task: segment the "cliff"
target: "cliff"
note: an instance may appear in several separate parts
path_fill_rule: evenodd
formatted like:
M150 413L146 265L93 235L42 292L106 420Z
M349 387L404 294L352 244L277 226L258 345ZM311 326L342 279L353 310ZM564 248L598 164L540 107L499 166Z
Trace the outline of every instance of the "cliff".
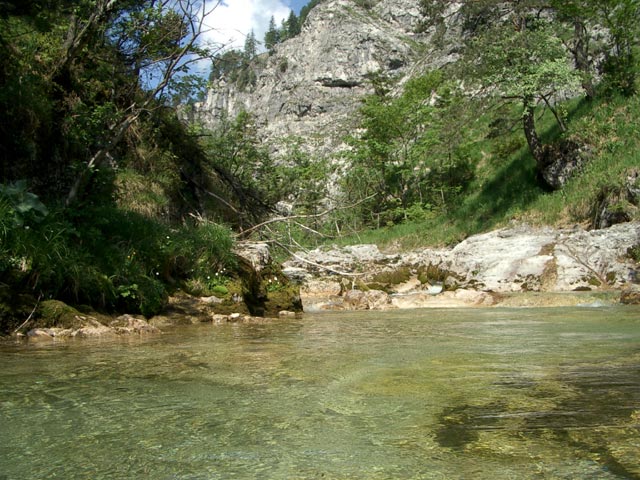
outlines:
M354 124L354 115L363 96L373 91L368 78L373 72L402 79L415 72L452 61L455 57L455 41L444 42L448 47L431 48L429 43L434 32L416 33L420 15L417 3L410 0L382 0L372 7L364 7L354 0L331 0L317 5L310 13L299 35L278 45L272 54L265 53L257 58L255 64L257 79L255 86L243 90L233 83L219 82L210 89L204 102L196 104L189 113L190 119L212 128L223 118L233 118L244 109L256 116L262 134L276 152L281 140L293 137L304 137L306 148L317 154L332 151ZM450 9L455 12L460 4L452 2Z

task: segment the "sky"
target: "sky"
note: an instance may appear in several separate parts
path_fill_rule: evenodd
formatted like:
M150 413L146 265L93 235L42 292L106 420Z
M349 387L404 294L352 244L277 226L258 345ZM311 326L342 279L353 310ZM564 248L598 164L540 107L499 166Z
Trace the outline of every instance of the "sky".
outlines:
M213 30L207 34L206 40L225 45L229 48L243 48L246 36L252 29L258 41L262 42L271 17L273 16L278 26L281 22L289 16L291 10L298 14L303 6L307 4L309 0L223 0L212 13L207 23ZM211 3L215 0L207 0Z

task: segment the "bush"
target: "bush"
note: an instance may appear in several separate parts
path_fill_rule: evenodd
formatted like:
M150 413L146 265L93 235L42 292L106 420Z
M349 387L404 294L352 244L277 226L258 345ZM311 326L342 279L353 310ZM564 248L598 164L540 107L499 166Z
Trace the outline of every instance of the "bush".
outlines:
M233 241L229 229L210 222L173 227L109 205L85 207L81 210L54 211L43 216L36 196L29 197L33 209L17 209L6 193L0 197L0 268L4 281L17 290L29 291L47 298L54 298L73 304L86 304L99 309L141 313L147 316L158 313L165 305L168 291L191 278L205 278L234 267L234 257L231 251Z

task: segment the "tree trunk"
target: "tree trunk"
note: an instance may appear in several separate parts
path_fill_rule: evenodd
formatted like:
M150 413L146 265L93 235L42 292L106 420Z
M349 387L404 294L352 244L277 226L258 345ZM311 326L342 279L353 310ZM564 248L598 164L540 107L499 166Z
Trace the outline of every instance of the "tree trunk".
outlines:
M582 86L587 97L591 100L595 95L595 89L592 81L588 56L588 45L589 41L588 34L585 24L577 18L574 22L574 29L575 45L573 51L574 61L576 69L583 74Z
M535 160L538 170L541 170L544 166L544 148L538 136L535 126L535 114L534 107L530 99L525 99L524 103L523 124L524 133L531 153Z

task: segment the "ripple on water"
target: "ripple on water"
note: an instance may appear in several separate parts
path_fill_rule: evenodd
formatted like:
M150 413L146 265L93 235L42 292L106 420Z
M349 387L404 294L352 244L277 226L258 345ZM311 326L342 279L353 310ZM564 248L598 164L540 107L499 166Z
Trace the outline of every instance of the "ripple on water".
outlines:
M0 432L0 471L8 479L23 478L27 468L31 478L128 478L205 479L226 478L445 479L467 478L496 480L512 478L605 479L640 478L638 452L640 448L640 316L635 309L578 309L400 312L309 316L302 320L246 325L196 326L137 341L58 345L51 348L11 348L0 351Z

